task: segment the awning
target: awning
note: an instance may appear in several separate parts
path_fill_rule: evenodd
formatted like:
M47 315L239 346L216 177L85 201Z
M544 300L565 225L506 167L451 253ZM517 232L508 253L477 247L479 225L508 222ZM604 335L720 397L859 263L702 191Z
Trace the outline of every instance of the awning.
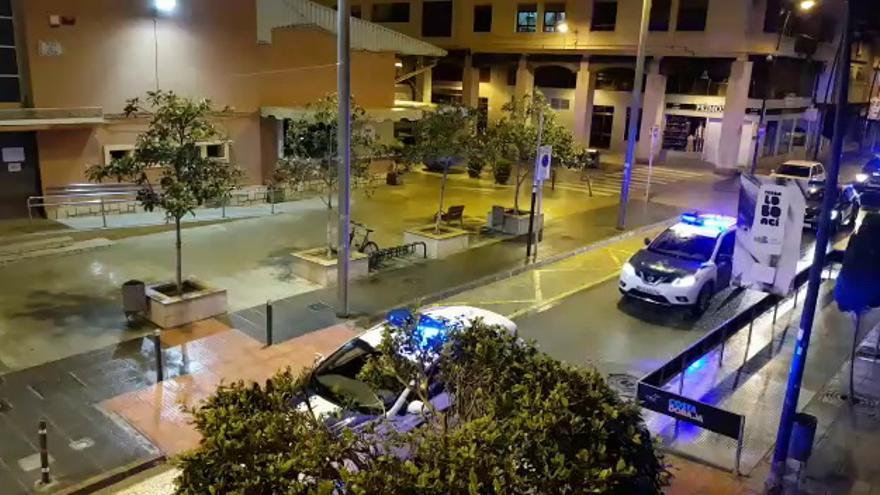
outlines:
M293 26L316 26L330 33L336 33L336 22L337 14L335 10L308 0L257 0L258 27L257 31L258 41L264 43L272 43L272 29ZM368 21L351 17L351 49L375 52L389 52L405 55L443 57L448 53L439 47Z
M391 121L396 122L403 120L408 120L413 121L421 119L423 114L423 108L395 106L390 108L382 108L366 109L366 114L368 119L375 122ZM304 107L261 107L261 117L272 117L280 120L285 119L297 119L311 114L312 111Z
M6 109L0 110L0 130L22 130L45 129L56 127L61 127L91 125L98 125L106 123L102 108L98 107L83 107L79 108L32 108Z

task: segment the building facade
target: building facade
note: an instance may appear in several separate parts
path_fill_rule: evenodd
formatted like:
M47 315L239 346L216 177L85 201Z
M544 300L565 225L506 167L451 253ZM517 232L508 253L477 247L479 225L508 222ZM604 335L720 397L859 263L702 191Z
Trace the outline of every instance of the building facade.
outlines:
M821 111L827 90L826 85L839 37L840 0L824 0L812 12L802 12L785 0L654 0L650 13L647 41L647 71L638 135L637 157L644 160L652 152L651 131L655 125L661 129L653 153L663 157L706 162L723 173L749 165L757 142L758 161L772 163L803 154L819 141ZM642 0L527 1L498 0L353 0L352 14L447 49L448 57L417 66L430 67L430 84L419 82L398 88L398 96L437 102L456 100L483 110L490 121L500 116L502 106L512 98L537 91L543 93L580 145L620 152L625 148ZM876 50L868 43L856 43L853 52L851 100L861 110L866 107L876 74ZM766 132L757 132L762 121Z
M232 115L219 121L228 138L220 142L204 143L204 153L217 159L233 159L245 172L245 185L263 184L275 166L281 147L281 119L302 111L307 104L336 91L336 56L335 11L306 0L222 0L222 8L216 0L178 0L172 12L155 11L153 0L0 0L0 127L0 159L0 216L23 216L26 198L53 193L75 184L86 182L85 169L131 150L145 123L122 116L126 100L158 88L194 98L210 98L217 108L231 107ZM358 103L372 114L379 130L409 113L395 107L396 62L402 56L444 56L446 52L430 44L385 29L363 20L352 25L352 92Z

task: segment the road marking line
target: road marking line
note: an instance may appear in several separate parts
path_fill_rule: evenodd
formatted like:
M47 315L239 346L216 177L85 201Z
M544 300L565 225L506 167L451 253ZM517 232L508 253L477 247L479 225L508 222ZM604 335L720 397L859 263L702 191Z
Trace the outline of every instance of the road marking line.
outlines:
M541 270L533 270L533 280L534 286L535 300L539 302L543 299L543 293L541 283L541 275L540 277Z
M543 303L531 307L518 310L506 315L507 318L514 319L532 314L543 312L551 307L561 300L569 297L579 292L585 291L607 282L619 276L619 270L616 270L607 276L603 277L591 282L559 294L550 298Z

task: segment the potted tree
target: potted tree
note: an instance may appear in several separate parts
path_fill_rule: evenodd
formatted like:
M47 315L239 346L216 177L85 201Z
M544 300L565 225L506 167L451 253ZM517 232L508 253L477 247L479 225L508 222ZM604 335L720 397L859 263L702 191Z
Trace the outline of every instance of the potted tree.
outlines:
M279 176L286 178L287 183L294 187L309 181L318 181L324 190L320 196L326 208L326 241L324 246L294 253L294 274L323 285L331 285L336 279L337 224L334 203L338 185L337 165L339 157L337 148L338 102L336 95L330 95L308 105L306 112L301 117L289 120L285 141L285 155L278 163ZM372 136L366 129L366 111L352 101L351 118L351 179L366 178L369 173L369 160L376 145ZM353 279L368 275L368 258L365 253L352 252L350 274Z
M468 158L473 139L475 127L475 115L469 108L458 105L448 105L439 107L426 113L415 125L415 141L409 150L412 156L423 163L432 163L434 168L442 172L438 205L433 224L408 230L404 234L404 243L425 242L428 258L440 258L468 249L468 231L443 224L446 187L450 168Z
M541 95L527 95L520 99L514 99L502 108L504 115L500 120L490 126L490 131L500 156L511 161L506 167L502 162L496 164L494 171L496 182L505 184L509 176L514 178L514 190L513 207L505 210L505 216L502 229L505 234L522 235L528 233L529 211L521 209L520 202L522 187L532 171L537 151L539 126L541 130L541 144L553 146L554 163L561 165L570 162L573 154L571 133L557 122L554 113ZM535 219L538 226L543 225L543 214Z
M236 185L242 173L234 164L204 156L199 144L224 138L211 119L216 113L209 100L193 100L176 95L173 91L158 90L148 93L144 101L134 98L127 102L123 113L128 117L145 117L149 119L146 131L138 136L133 153L105 164L90 167L87 172L89 179L96 182L111 179L135 183L139 188L137 197L146 211L163 210L169 220L173 220L175 228L176 273L174 282L147 286L150 320L163 328L177 326L226 312L226 290L212 288L194 279L183 279L182 267L181 219L200 206L224 200Z

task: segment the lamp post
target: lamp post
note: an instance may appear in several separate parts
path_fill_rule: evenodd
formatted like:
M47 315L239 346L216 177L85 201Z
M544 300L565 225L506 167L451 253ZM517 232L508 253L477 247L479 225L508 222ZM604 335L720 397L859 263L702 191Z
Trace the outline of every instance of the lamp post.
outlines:
M350 106L351 102L350 71L350 0L338 0L337 27L337 57L338 61L337 76L338 111L337 140L338 169L337 173L338 201L337 293L337 315L346 318L349 314L349 271L350 249L349 235L350 227L350 171L351 149Z
M617 223L617 230L625 229L626 214L633 163L635 159L635 149L639 110L641 106L641 102L643 85L645 56L647 36L652 0L643 0L638 44L636 60L636 66L633 91L630 112L630 118L631 122L628 131L623 179L621 183L620 200Z
M832 152L824 187L823 202L820 211L825 213L821 215L814 251L814 258L809 274L808 287L801 316L800 327L793 355L771 466L771 472L766 481L767 493L777 494L782 492L784 478L795 414L797 410L800 392L811 335L828 242L831 230L830 213L837 198L838 174L841 160L843 140L843 123L849 91L851 39L850 27L851 1L847 0L844 5L845 10L841 36L841 55L836 77L837 97L832 145Z

